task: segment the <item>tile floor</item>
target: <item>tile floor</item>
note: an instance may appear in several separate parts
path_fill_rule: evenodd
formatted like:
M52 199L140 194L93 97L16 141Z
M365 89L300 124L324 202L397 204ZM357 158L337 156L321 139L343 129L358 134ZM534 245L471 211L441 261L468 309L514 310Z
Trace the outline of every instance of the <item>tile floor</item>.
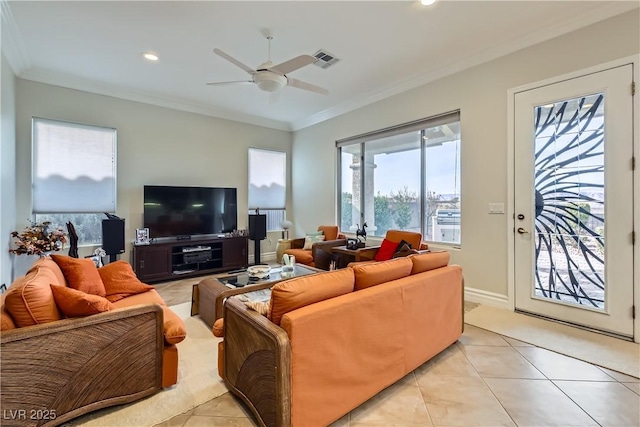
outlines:
M631 427L640 426L640 380L540 348L469 325L465 325L465 332L459 341L434 358L335 422L332 427L398 426L458 426L462 427L525 426L540 427L563 426L610 426ZM223 395L159 425L158 427L234 426L253 426L258 425L243 404L229 393Z

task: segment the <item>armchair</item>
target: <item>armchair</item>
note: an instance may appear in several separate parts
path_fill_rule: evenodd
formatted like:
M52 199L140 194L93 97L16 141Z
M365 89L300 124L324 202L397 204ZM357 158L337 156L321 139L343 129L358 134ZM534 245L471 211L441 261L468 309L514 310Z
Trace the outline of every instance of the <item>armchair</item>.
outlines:
M346 237L340 232L338 226L328 226L320 225L317 230L322 232L325 237L324 241L313 243L310 250L304 248L305 238L293 239L291 243L291 249L288 249L283 253L295 256L296 262L328 271L331 261L331 247L346 245Z
M411 245L411 249L407 250L398 251L392 254L389 259L392 258L402 257L428 250L428 244L422 241L422 237L421 233L408 231L396 230L387 230L384 240L397 244L404 240L406 242ZM347 265L351 266L358 263L378 261L377 256L379 251L382 247L382 245L377 247L370 247L368 251L361 255L361 259L363 256L370 257L368 261L352 262Z

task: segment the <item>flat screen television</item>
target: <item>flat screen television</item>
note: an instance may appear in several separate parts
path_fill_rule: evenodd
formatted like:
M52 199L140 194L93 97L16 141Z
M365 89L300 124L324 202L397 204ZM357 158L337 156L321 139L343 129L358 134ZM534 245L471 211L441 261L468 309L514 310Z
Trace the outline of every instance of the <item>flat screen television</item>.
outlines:
M237 229L237 193L236 188L160 186L150 185L144 185L144 227L149 229L150 238L165 237L179 237L227 233Z

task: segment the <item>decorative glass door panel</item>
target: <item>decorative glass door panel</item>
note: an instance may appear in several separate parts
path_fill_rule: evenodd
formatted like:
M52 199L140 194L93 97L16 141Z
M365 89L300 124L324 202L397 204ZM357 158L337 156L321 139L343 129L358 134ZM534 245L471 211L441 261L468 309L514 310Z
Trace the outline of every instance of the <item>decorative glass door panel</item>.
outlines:
M516 309L625 336L633 336L631 310L633 295L633 248L631 238L633 227L633 173L630 165L632 154L632 98L629 90L632 74L631 66L623 66L520 92L515 94L515 177L514 260Z
M535 245L535 297L602 310L605 306L604 217L604 144L604 92L534 107Z

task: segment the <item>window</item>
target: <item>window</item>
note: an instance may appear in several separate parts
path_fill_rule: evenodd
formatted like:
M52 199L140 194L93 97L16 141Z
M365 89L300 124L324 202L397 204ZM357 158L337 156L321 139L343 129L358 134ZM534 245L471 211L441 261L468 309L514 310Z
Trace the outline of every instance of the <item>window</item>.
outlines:
M267 216L267 231L282 231L281 222L286 218L286 153L282 152L251 148L249 148L249 199L248 203L249 213L255 213L256 208Z
M341 230L353 232L366 221L369 235L384 236L389 229L396 229L421 232L424 240L455 245L461 244L460 227L460 112L454 112L338 141L339 177L340 199L338 203Z
M33 155L32 178L32 213L36 222L50 221L55 228L59 227L66 231L66 222L72 222L78 235L78 245L101 244L101 221L106 218L104 212L115 213L116 207L116 129L37 118L32 118L32 149Z

